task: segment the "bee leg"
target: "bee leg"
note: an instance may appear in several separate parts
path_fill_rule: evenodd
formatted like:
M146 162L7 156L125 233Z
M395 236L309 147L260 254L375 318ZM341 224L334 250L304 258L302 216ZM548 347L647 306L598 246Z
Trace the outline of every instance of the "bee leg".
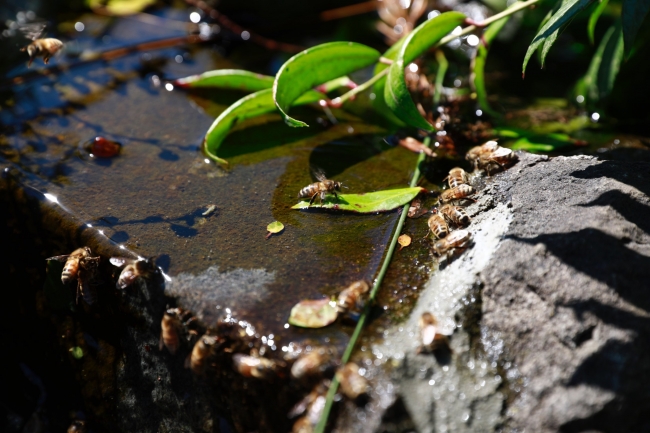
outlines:
M336 192L337 191L332 191L332 192L338 202L338 196Z
M312 196L309 203L308 207L312 205L316 198L319 194L318 192L313 195Z
M322 206L324 199L325 201L326 196L326 192L325 191L321 191L323 192L320 192L320 202Z

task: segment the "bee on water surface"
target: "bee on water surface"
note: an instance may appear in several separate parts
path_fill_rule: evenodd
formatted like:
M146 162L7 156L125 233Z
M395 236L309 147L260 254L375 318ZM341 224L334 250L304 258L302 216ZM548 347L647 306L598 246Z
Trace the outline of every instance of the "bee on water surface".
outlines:
M440 214L448 221L452 223L457 226L463 227L469 225L471 221L470 218L464 208L460 206L455 206L448 204L444 204L439 210Z
M301 379L320 375L327 369L330 356L326 353L324 349L318 349L302 355L298 358L292 366L290 371L291 375L294 379Z
M428 221L428 225L431 231L436 238L441 239L445 238L449 233L449 228L447 223L445 219L441 214L435 214L430 217Z
M217 337L209 335L202 335L195 344L191 353L186 360L185 364L186 368L190 368L196 375L202 375L205 371L207 367L206 363L215 348L216 345L219 341Z
M81 295L87 304L92 305L96 300L96 290L91 285L96 275L99 264L100 258L91 256L91 249L87 247L83 247L75 250L69 255L61 255L48 258L47 260L55 260L65 262L61 278L62 284L67 284L75 279L77 280L77 304Z
M421 340L421 344L416 353L428 353L432 352L442 345L449 347L448 340L446 336L440 333L437 321L433 315L429 312L425 312L419 319L419 323Z
M260 379L270 379L277 372L278 364L271 360L258 355L259 354L253 353L250 355L246 355L238 353L232 356L234 370L245 377L250 377Z
M313 173L318 182L313 183L301 189L298 194L298 198L305 198L310 197L309 207L313 203L316 197L319 196L322 205L327 193L333 194L338 199L336 191L340 191L343 183L327 179L323 171L321 170L314 170Z
M442 181L447 180L450 188L454 188L462 184L468 184L469 182L468 175L465 170L459 167L455 167L449 171L449 175Z
M353 283L341 292L338 297L337 304L337 308L340 313L353 311L362 309L363 303L363 296L370 291L370 285L365 280L360 280Z
M140 259L136 260L122 257L113 257L109 260L114 266L119 267L126 265L121 272L116 285L118 289L124 289L130 286L137 278L150 276L156 270L153 259Z
M171 354L175 354L178 349L180 344L179 331L181 325L181 321L180 317L182 313L182 310L178 308L170 308L164 314L161 323L161 332L159 344L159 350L162 350L165 346Z
M435 243L433 247L434 252L439 256L441 256L450 252L453 250L466 248L469 244L471 239L470 234L467 230L456 230L449 235L445 238Z
M361 395L367 392L368 385L367 381L359 372L359 367L354 363L347 363L336 372L336 376L340 383L342 393L351 400L356 400Z
M444 191L440 194L439 199L439 203L443 204L451 202L457 202L463 200L474 200L468 197L472 195L476 192L472 186L465 184L461 184L457 186Z

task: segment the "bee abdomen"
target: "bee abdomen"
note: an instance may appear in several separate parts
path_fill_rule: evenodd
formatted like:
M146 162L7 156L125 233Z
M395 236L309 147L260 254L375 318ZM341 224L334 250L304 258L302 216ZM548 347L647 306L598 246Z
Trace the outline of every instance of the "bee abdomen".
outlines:
M310 197L315 194L315 184L311 184L301 189L298 195L299 198Z

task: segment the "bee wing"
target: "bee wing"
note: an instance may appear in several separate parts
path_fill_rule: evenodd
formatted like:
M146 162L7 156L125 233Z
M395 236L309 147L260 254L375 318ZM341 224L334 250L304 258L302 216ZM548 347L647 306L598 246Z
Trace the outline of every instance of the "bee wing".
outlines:
M46 259L47 260L55 260L63 262L66 262L67 260L70 256L68 255L62 255L58 256L54 256Z
M123 266L130 261L130 259L123 257L111 257L110 259L110 263L117 267L121 267Z
M327 180L327 178L323 169L314 167L310 167L313 175L315 179L322 182L326 180Z
M26 24L22 24L18 26L18 30L27 38L34 41L39 38L42 34L46 27L46 24L42 23L28 23Z

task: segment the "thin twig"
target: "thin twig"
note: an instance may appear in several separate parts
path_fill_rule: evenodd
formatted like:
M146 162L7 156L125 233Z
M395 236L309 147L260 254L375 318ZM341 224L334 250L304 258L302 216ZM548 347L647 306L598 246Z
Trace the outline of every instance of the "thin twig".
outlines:
M353 351L357 340L363 328L372 304L381 285L390 263L411 203L407 203L403 208L394 232L381 268L376 278L367 303L364 309L343 355L341 359L341 366L348 362ZM325 406L320 419L315 429L315 433L324 433L327 423L327 421L339 383L338 379L335 376L331 383L330 387L327 394ZM427 155L423 152L418 157L413 175L410 183L410 187L415 187L419 181L420 175L420 165L424 160ZM430 138L426 137L423 143L427 147L430 142Z

